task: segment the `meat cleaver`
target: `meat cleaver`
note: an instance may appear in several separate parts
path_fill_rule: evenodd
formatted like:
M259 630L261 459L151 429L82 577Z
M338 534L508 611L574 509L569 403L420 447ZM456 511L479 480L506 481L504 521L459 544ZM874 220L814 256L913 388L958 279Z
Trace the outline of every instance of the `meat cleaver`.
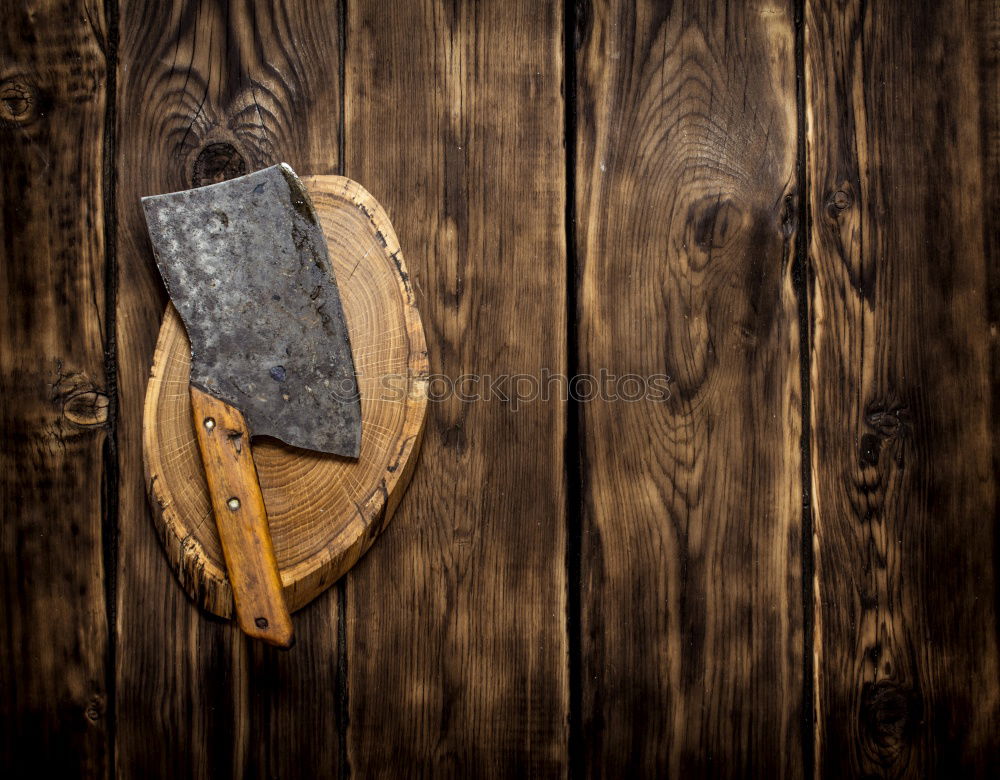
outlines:
M292 646L293 625L285 600L250 442L251 436L270 435L292 446L353 458L359 457L361 434L360 402L348 331L322 228L306 190L291 168L283 163L238 178L191 190L141 199L156 263L189 337L192 352L190 387L194 426L241 629L248 635L280 647Z

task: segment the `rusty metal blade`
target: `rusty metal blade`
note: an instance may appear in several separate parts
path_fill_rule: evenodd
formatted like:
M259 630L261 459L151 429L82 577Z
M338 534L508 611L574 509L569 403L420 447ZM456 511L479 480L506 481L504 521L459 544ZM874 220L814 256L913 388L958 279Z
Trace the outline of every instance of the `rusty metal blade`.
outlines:
M221 183L181 192L141 199L157 264L172 300L186 326L192 349L191 382L243 411L254 435L271 435L294 446L352 457L359 455L361 432L360 403L348 332L323 232L305 188L288 165L281 164Z

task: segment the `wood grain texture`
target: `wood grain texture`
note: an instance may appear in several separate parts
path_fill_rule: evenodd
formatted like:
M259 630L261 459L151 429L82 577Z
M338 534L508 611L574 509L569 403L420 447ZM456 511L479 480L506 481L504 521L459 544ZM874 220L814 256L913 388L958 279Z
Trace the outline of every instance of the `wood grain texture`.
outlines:
M996 290L995 255L987 265L983 235L995 234L998 214L985 208L983 164L998 153L982 146L980 115L996 102L996 82L982 82L974 29L981 23L975 3L947 2L899 5L848 2L837 5L809 1L806 19L806 65L814 286L812 292L813 482L816 539L817 757L826 776L990 777L1000 768L1000 672L998 668L995 567L997 430L994 409L996 373L989 354L996 327L987 293ZM991 21L993 51L997 44L996 3L983 2Z
M562 455L566 407L556 399L513 405L497 399L466 403L454 396L430 404L421 461L399 513L374 550L347 576L348 761L358 777L392 777L402 774L456 776L552 776L566 772L568 677L566 665L565 492ZM345 98L345 173L362 182L385 205L402 239L427 334L432 375L512 374L565 371L565 188L561 86L561 16L558 4L402 2L348 2ZM432 401L445 387L431 380Z
M284 161L303 172L332 173L338 168L340 46L337 3L313 2L246 4L211 0L162 2L121 1L117 127L119 300L118 321L121 409L119 438L121 459L117 693L117 770L123 776L232 777L293 776L305 765L318 777L339 772L337 609L335 598L320 599L296 618L296 655L281 658L283 651L251 649L233 624L210 620L184 596L164 558L147 510L141 453L142 405L154 346L166 299L152 259L139 204L140 196L188 188Z
M584 20L578 59L576 206L580 369L585 374L671 376L669 399L581 403L583 505L581 634L582 742L587 773L596 776L802 776L802 645L799 337L793 281L796 142L794 32L791 6L781 3L659 3L593 2Z
M626 776L997 777L1000 767L996 410L1000 405L1000 4L995 0L540 1L386 0L231 2L224 0L0 1L0 775L73 777ZM150 254L138 197L227 178L283 160L305 173L349 173L387 205L408 256L411 287L426 318L433 371L451 377L571 370L673 377L664 402L464 402L454 397L431 404L425 448L400 514L348 578L296 614L292 653L251 642L186 599L155 536L142 481L142 403L166 299Z
M105 229L104 130L107 101L106 25L102 13L81 2L2 2L0 6L0 255L0 609L0 770L5 776L106 776L108 767L108 629L106 621L102 528L107 471L109 393L105 371Z
M253 450L289 609L298 610L317 597L354 565L388 523L413 473L426 414L427 368L426 341L399 241L382 207L358 183L340 176L305 176L305 181L324 232L350 335L362 407L362 453L356 460L293 448L266 436L253 441ZM144 410L144 458L156 529L172 566L191 598L220 617L233 617L233 599L191 420L192 414L188 393L191 353L185 329L173 307L168 307L158 339Z

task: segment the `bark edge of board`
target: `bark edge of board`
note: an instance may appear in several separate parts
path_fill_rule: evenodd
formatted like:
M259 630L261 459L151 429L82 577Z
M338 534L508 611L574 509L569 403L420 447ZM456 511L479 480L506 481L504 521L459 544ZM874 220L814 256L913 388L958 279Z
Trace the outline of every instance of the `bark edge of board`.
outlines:
M388 523L410 479L420 445L426 414L428 371L426 339L397 237L382 206L359 184L342 176L302 176L320 217L348 323L362 403L362 453L357 461L294 448L269 437L254 438L253 447L288 608L299 610L334 583L354 565ZM172 304L168 304L160 329L145 399L143 426L143 448L146 483L154 525L173 571L191 600L224 619L234 617L234 606L193 429L188 388L190 348L184 327Z

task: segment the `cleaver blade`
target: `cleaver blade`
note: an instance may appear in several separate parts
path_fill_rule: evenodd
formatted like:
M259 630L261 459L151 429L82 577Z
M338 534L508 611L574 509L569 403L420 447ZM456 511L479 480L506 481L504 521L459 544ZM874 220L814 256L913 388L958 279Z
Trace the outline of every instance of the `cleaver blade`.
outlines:
M191 190L141 199L157 265L172 300L183 321L191 343L191 384L242 411L252 435L270 435L293 446L357 459L361 441L360 401L348 330L323 231L306 190L289 165L282 163L238 178Z

